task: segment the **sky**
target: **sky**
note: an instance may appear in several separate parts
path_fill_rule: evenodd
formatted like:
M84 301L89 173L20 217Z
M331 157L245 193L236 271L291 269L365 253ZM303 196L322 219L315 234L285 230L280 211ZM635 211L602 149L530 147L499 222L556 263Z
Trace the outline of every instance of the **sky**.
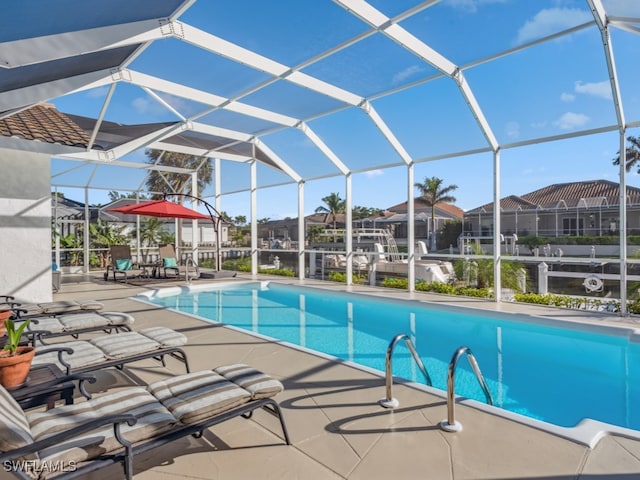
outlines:
M521 143L616 125L616 113L600 35L595 26L507 55L496 55L593 19L585 0L445 0L399 23L402 27L459 67L500 149L500 196L522 195L550 184L600 179L619 182L619 169L611 164L620 148L617 131L515 147ZM467 100L452 78L437 78L438 70L378 32L319 60L315 57L369 30L367 25L332 2L229 0L197 1L180 20L291 67L316 58L300 71L365 98L415 163L414 182L436 175L446 185L456 185L456 204L465 211L493 201L494 155L489 152L460 154L488 148L486 139L467 105ZM303 120L349 169L353 169L353 205L385 209L405 201L410 190L403 160L362 108L344 108L339 101L282 80L255 92L251 89L268 78L264 73L208 53L186 42L169 39L151 45L129 68ZM220 111L197 118L202 123L253 133L306 180L303 210L307 215L323 204L322 198L334 192L346 197L345 181L321 151L297 129L269 131L274 125L249 117ZM640 56L640 33L612 27L612 44L626 123L640 122L640 91L637 87L637 60ZM146 91L125 83L118 84L104 118L126 124L174 121L178 118ZM51 166L57 182L67 185L91 177L90 203L107 203L111 184L123 189L137 189L144 182L140 172L127 169L81 169L67 173L69 162ZM258 166L258 218L297 217L297 188L286 176L267 167ZM250 217L249 187L249 166L222 160L222 194L219 207L230 215ZM62 111L97 118L107 93L104 87L51 100ZM640 18L640 2L633 0L602 0L611 17ZM411 0L372 0L370 4L391 18L418 3ZM161 98L187 118L205 108L198 103L162 94ZM83 202L82 190L60 188L69 197ZM124 159L133 162L144 161L144 152L138 150ZM640 187L640 179L634 170L627 177L628 184ZM211 186L202 195L213 204ZM626 133L640 135L636 125Z

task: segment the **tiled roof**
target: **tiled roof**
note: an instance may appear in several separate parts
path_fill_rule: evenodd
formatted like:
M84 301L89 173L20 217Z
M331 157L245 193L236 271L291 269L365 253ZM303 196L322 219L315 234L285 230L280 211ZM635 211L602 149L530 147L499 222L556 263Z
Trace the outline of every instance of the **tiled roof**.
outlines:
M436 217L440 217L457 218L462 219L464 211L455 205L448 203L438 203L436 206ZM407 201L388 208L389 211L396 213L406 213L407 209ZM431 208L417 201L414 204L415 213L424 212L431 213Z
M87 147L90 139L87 133L64 114L60 112L51 104L40 104L0 120L0 135L8 137L16 137L28 140L37 140L47 143L52 143L70 146L78 146Z
M501 199L501 211L513 211L519 208L523 210L540 208L545 209L560 209L580 207L610 206L619 204L619 184L606 180L591 180L589 181L553 184L523 195L521 197L513 195ZM627 186L627 196L631 205L640 204L640 189L632 186ZM489 203L465 212L470 214L482 211L486 212L493 211L493 203Z

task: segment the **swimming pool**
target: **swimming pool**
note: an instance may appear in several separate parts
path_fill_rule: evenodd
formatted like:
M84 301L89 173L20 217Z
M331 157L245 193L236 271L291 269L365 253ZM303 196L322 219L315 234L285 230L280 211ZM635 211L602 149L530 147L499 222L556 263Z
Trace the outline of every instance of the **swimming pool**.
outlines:
M600 327L585 329L554 326L544 322L532 322L530 317L518 317L466 309L427 305L423 302L380 299L376 297L271 283L250 282L208 287L204 289L170 289L166 292L158 291L147 298L152 303L298 345L384 372L386 347L396 334L404 333L410 336L432 379L434 388L446 390L447 367L454 350L463 345L470 347L482 370L497 407L562 427L573 427L586 418L640 431L640 345L633 341L632 329ZM420 383L425 382L402 341L396 347L393 359L393 375ZM459 364L456 376L456 394L483 402L484 396L466 361Z

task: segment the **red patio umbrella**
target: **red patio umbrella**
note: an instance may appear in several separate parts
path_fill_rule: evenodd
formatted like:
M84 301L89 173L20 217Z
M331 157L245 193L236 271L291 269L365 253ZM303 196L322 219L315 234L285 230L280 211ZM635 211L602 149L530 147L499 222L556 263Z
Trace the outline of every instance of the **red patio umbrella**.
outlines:
M109 209L107 211L136 215L157 217L190 219L205 220L212 220L215 224L215 220L212 216L206 215L194 210L172 202L165 199L160 200L148 201Z
M108 211L134 215L173 218L177 218L203 220L208 220L212 221L216 237L216 270L221 271L220 232L220 224L222 220L221 216L215 217L212 211L216 211L208 203L201 199L187 195L179 194L180 195L195 199L203 203L207 209L210 215L206 215L194 210L172 202L166 199L142 202L108 209Z

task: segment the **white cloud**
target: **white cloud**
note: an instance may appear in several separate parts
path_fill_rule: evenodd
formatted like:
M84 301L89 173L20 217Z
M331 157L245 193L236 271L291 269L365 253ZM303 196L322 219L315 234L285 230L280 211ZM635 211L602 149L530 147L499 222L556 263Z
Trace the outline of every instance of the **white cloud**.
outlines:
M534 128L543 128L547 126L547 121L542 121L538 122L535 122L531 124L531 127Z
M507 136L513 138L518 138L520 135L520 126L518 122L514 121L511 121L506 124L505 129Z
M564 130L572 129L578 127L584 126L590 119L587 115L571 112L566 112L552 124Z
M160 97L176 110L186 117L191 116L197 112L193 105L188 103L185 99L173 95L167 94L159 94Z
M107 93L108 93L109 87L105 86L101 87L98 87L87 91L86 93L87 97L94 98L101 98L106 97Z
M563 92L560 96L561 101L569 103L574 101L576 97L574 94L569 93L565 93Z
M377 170L372 170L365 172L364 173L365 176L368 177L380 176L384 174L383 170L379 169L375 169Z
M580 81L575 81L575 92L589 95L598 97L610 100L612 97L610 82L606 81L594 83L584 83Z
M395 74L392 79L392 85L396 85L402 82L416 73L417 73L422 71L426 69L420 65L413 65Z
M443 3L449 6L463 11L467 13L473 13L477 12L478 8L483 5L489 4L502 3L506 3L508 0L447 0Z
M519 29L516 42L520 44L531 40L540 38L577 25L593 20L592 15L586 10L574 8L551 8L541 10L532 19L528 21Z

